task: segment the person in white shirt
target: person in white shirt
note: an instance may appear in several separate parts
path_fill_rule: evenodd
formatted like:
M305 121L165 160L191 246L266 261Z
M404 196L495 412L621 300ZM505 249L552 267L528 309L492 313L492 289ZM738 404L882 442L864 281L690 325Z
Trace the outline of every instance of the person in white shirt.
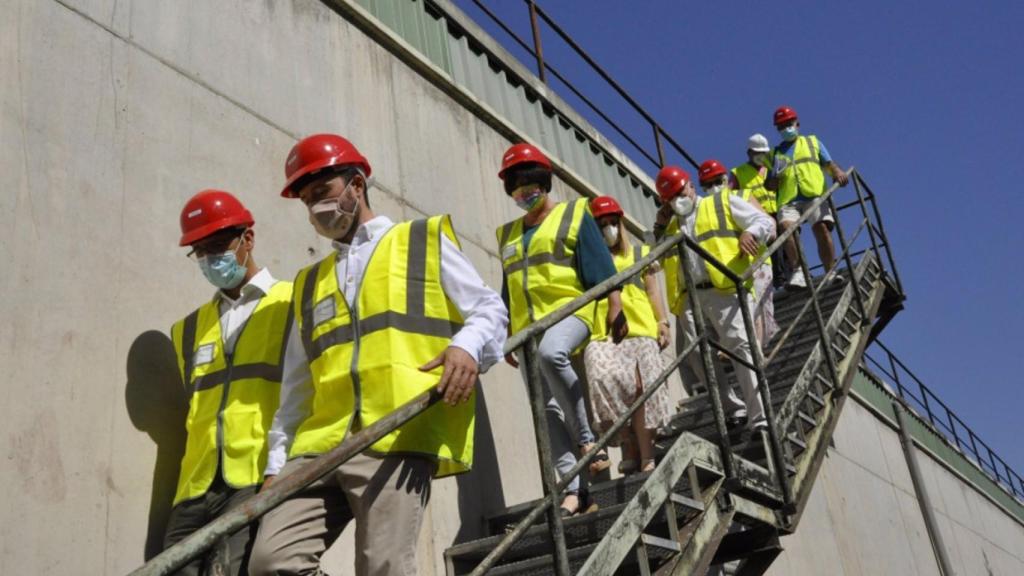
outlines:
M667 166L659 172L656 185L663 203L657 214L654 231L657 238L682 231L723 262L736 274L742 275L775 232L775 224L765 213L728 190L720 183L705 190L706 196L698 196L688 174L679 167ZM678 256L666 259L665 268L669 290L679 295L686 290L680 273L689 274L697 291L702 310L719 343L744 360L752 363L751 343L748 338L737 298L735 285L718 270L691 251L688 270L683 271ZM718 378L719 392L730 427L737 427L745 424L752 430L764 429L767 425L758 391L755 371L741 364L733 361L736 377L744 398L741 402L725 378ZM686 343L696 339L692 307L681 303L675 310L684 315L683 330ZM688 359L694 372L699 375L704 373L699 354L694 352ZM709 170L720 163L712 161L702 164L701 171ZM753 300L748 289L745 294L750 311L754 309Z
M181 214L181 246L187 246L206 279L218 289L212 299L175 324L171 332L183 385L189 394L189 411L185 426L188 435L173 508L165 535L165 547L171 546L254 494L262 479L268 453L265 433L278 406L282 354L290 323L291 282L278 282L267 269L257 266L253 253L255 238L253 215L229 192L205 189L188 200ZM185 566L177 574L244 574L251 531L245 528L230 537L214 552Z
M356 524L355 572L360 575L409 575L417 573L416 544L433 477L465 472L471 467L474 396L478 376L501 358L509 318L499 295L487 286L458 246L447 215L398 224L372 211L367 193L370 164L346 138L323 133L301 140L292 150L286 163L285 197L301 199L309 211L311 223L320 234L333 240L334 253L298 273L293 304L295 317L285 355L280 407L269 434L270 452L266 473L268 483L299 468L309 459L338 445L347 435L382 418L408 400L435 385L445 399L280 505L262 518L249 567L251 575L319 573L320 558L352 519Z

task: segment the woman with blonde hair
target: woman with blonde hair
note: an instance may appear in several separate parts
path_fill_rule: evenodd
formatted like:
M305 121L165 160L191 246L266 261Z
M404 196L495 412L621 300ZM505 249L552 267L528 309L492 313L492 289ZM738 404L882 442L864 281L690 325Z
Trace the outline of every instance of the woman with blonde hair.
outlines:
M669 324L664 308L657 277L658 268L656 262L622 286L621 299L629 330L625 338L618 345L603 331L596 330L584 353L584 357L593 415L592 424L599 430L607 430L630 406L658 376L664 366L660 352L669 345ZM629 425L622 429L620 437L623 447L623 460L618 467L621 473L646 472L655 469L654 448L655 430L667 423L671 415L671 405L667 389L663 386L635 412ZM618 271L628 268L649 252L649 247L633 244L623 223L623 211L617 202L608 195L591 200L590 209L602 232Z

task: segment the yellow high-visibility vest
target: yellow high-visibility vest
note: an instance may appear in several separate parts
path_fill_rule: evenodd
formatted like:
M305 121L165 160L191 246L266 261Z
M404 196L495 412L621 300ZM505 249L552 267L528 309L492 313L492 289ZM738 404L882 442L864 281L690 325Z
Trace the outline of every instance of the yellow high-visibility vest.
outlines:
M750 203L752 198L757 199L752 189L742 189L740 190L731 191L735 194L739 195L741 199L749 203ZM771 266L772 262L770 257L765 260L764 265Z
M739 238L743 231L732 217L729 197L733 192L728 188L702 200L698 205L694 232L696 242L712 256L720 262L724 263L729 270L738 275L744 274L754 259L740 250ZM705 262L708 275L713 286L722 291L732 291L736 284L717 268L709 263ZM744 285L749 289L752 285L752 279L748 279Z
M727 188L717 194L702 198L698 204L694 230L695 240L700 246L738 275L744 274L754 260L739 249L739 238L743 231L732 218L729 196L735 192ZM666 277L670 310L679 317L684 311L686 287L680 272L681 263L677 253L663 259ZM704 262L710 282L717 290L733 293L735 284L713 265ZM666 230L666 236L678 234L680 230L678 219L674 216ZM752 278L743 283L749 290L753 284ZM691 251L690 256L694 258L700 258Z
M291 323L292 283L278 281L260 300L239 334L232 355L225 354L217 300L210 301L172 326L171 333L183 382L191 393L189 411L186 422L187 438L174 504L204 495L212 484L220 461L224 483L234 488L247 487L261 483L267 459L266 435L278 406L284 346Z
M792 160L776 146L773 152L773 162L777 159L784 159L786 166L778 175L779 185L777 196L779 206L783 206L791 202L799 195L808 198L815 198L821 195L826 191L825 176L820 163L820 147L816 136L799 136L793 147L793 155Z
M351 310L337 283L335 253L298 273L295 282L294 312L311 370L314 392L309 416L298 426L288 457L325 453L342 442L349 431L367 427L438 383L444 366L423 373L418 369L444 351L464 321L440 284L442 234L459 246L448 215L433 217L394 225L380 239L367 265ZM454 407L440 402L372 445L369 450L378 454L411 453L428 457L437 462L437 478L471 469L475 396Z
M777 212L777 203L776 192L765 188L765 183L766 175L762 175L760 169L756 166L752 165L748 162L734 168L731 171L735 177L739 186L739 191L750 191L754 198L757 199L766 212L773 215Z
M644 336L656 339L658 335L657 320L644 283L644 274L641 273L627 281L621 288L621 301L629 329L628 337L639 337ZM613 258L617 272L627 269L649 252L649 247L637 245L621 254L613 254ZM607 328L605 322L595 321L594 331L591 340L604 340L608 335ZM607 299L602 299L597 306L596 319L600 320L607 317L608 305Z
M579 199L571 202L557 204L551 211L531 237L525 255L523 247L523 219L519 218L500 227L496 231L509 300L511 330L512 335L554 311L583 293L584 289L573 265L573 258L580 227L587 209L587 200ZM574 314L585 322L593 334L595 306L592 302Z

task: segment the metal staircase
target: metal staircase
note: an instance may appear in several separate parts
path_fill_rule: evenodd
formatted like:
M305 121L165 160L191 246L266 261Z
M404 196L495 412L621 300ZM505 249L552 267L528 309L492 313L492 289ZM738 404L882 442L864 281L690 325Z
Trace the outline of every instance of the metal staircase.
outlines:
M795 495L792 514L785 514L782 494L773 484L773 470L763 435L732 437L737 474L731 483L725 480L713 414L707 393L687 399L658 440L659 464L655 471L591 485L590 498L599 510L564 520L570 567L574 573L665 574L700 574L713 564L740 561L736 574L761 574L781 550L778 537L795 530L838 417L853 374L866 345L871 324L885 295L886 286L878 260L868 253L855 267L856 284L847 279L833 281L818 294L839 377L832 383L815 320L809 314L797 320L798 310L808 302L808 294L797 294L778 302L776 310L781 335L789 335L765 369L775 404L776 426L787 456L787 472ZM486 519L490 537L453 546L444 555L449 576L467 574L501 541L506 530L540 502L536 501L513 506ZM545 522L533 525L487 574L554 574L553 551ZM861 315L853 290L859 289L868 316Z
M795 532L839 418L845 398L868 342L900 307L903 297L880 222L873 223L865 206L864 181L851 170L858 199L839 208L860 207L863 219L848 243L840 223L838 231L842 252L839 262L845 266L815 279L810 290L777 300L775 316L781 331L754 362L761 368L759 381L768 385L761 393L773 430L768 434L725 429L717 395L699 394L682 402L676 415L660 433L657 443L658 465L654 471L590 485L591 512L564 519L552 515L565 483L545 477L545 498L507 508L485 519L489 537L454 545L444 553L448 576L468 574L704 574L713 565L728 565L731 574L755 575L764 573L782 549L780 537ZM667 372L699 348L708 363L715 344L704 336L677 357ZM866 228L872 247L856 252L851 248ZM679 253L701 250L683 241ZM835 207L832 188L821 201ZM885 248L889 266L885 266L880 248ZM717 372L732 379L729 367ZM538 446L547 431L538 429Z

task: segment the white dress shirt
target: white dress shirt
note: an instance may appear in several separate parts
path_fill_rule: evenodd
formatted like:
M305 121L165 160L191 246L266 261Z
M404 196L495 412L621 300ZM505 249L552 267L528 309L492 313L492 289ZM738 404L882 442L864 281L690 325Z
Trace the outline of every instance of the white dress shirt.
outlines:
M463 317L464 325L452 338L450 345L463 349L477 361L481 374L502 357L507 331L508 313L499 295L485 284L469 260L446 236L442 235L441 256L441 284L445 293ZM293 321L285 352L281 390L280 405L268 434L269 452L265 475L276 475L284 465L296 429L309 414L314 392L308 358L302 344L297 323ZM351 244L333 243L336 253L336 271L338 284L350 307L354 306L365 268L379 240L395 224L385 216L378 216L364 224L356 231Z
M776 229L774 220L765 213L735 194L728 195L733 220L746 232L750 232L761 245L765 245L769 239L775 235ZM696 285L709 280L706 264L703 258L695 257L689 259L691 277ZM701 202L712 200L707 197L697 196L694 209L687 217L681 228L688 237L695 238L695 223Z
M238 338L244 326L251 316L262 297L266 295L277 281L270 273L267 268L263 268L240 289L240 294L237 299L233 299L222 291L218 290L214 296L218 303L218 307L222 339L225 353L232 354Z

